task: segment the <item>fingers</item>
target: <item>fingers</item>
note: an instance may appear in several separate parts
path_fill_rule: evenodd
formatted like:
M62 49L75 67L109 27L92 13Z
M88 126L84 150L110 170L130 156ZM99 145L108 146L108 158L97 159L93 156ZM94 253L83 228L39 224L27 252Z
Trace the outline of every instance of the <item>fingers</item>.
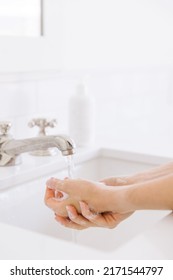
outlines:
M59 199L60 198L56 198L55 195L55 191L51 189L50 190L47 186L44 199L46 205L50 208L54 210L57 206L57 202ZM60 196L59 193L58 196Z
M82 215L96 226L98 227L113 228L117 225L117 221L116 221L110 218L112 218L112 214L110 213L101 213L103 214L94 213L90 210L88 205L84 202L80 202L81 211Z
M115 177L112 177L108 178L104 178L101 180L99 181L105 183L106 185L113 186L116 184L116 178Z
M92 226L91 225L90 221L89 221L84 217L80 214L79 214L75 208L75 207L69 205L67 206L66 207L69 219L73 222L85 228L90 227L88 226Z
M59 215L55 213L55 220L61 224L62 225L68 228L79 230L85 229L91 227L100 227L112 229L116 227L120 222L128 217L131 213L124 215L113 213L101 213L103 214L93 213L93 212L85 202L80 202L81 214L78 213L75 207L71 205L67 205L66 208L68 217L64 217L60 215L60 211L58 210ZM48 192L47 196L49 196L49 192L53 190L48 190Z
M119 186L126 185L127 183L127 179L124 177L108 177L110 178L105 178L100 181L101 182L102 182L109 186Z
M81 214L79 214L73 206L68 206L66 207L67 209L69 220L73 223L66 222L66 226L73 228L82 229L90 227L100 227L109 228L111 229L116 227L120 221L119 222L118 215L115 219L115 214L109 213L105 213L101 214L97 213L94 213L85 202L80 202L81 212Z
M80 230L85 229L92 226L92 224L79 214L78 213L75 208L76 207L70 206L66 206L67 211L68 215L67 219L56 214L55 215L55 219L62 225L69 228Z
M54 190L50 189L47 187L46 190L44 200L45 203L48 207L53 208L51 207L50 206L51 201L53 201L53 205L55 203L54 196L55 198L55 194Z
M62 217L57 215L55 216L55 220L61 224L61 225L66 227L69 228L79 230L85 229L87 228L82 226L78 224L77 225L74 221L73 223L69 218Z
M77 193L79 192L77 191L81 186L82 180L72 180L67 178L64 180L57 179L55 178L50 178L46 183L46 184L48 188L53 190L62 191L69 195L73 195L73 197L78 196Z
M67 212L66 212L64 200L62 198L62 193L52 190L47 187L45 194L44 201L46 205L56 213L60 213L58 214L62 216L67 216ZM70 201L67 197L66 203L70 203ZM57 194L55 193L57 192Z
M89 204L84 203L86 202L80 201L79 204L80 204L81 212L82 216L85 217L85 218L93 223L98 220L98 218L99 214L97 213L95 213L92 211L91 210L88 205Z
M79 230L86 229L86 228L100 226L95 223L94 223L96 215L91 212L88 207L87 204L84 207L85 202L82 207L83 211L83 213L82 215L77 212L75 208L76 207L74 207L70 205L66 206L67 211L68 215L68 218L65 218L55 214L55 219L62 225L66 227ZM87 218L84 217L83 214L85 214Z

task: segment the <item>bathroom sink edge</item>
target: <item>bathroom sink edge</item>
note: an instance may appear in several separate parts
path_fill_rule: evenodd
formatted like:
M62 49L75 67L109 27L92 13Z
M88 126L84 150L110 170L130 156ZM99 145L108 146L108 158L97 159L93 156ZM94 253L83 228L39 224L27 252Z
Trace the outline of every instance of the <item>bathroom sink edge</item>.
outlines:
M52 173L55 173L65 169L67 165L64 159L61 155L50 158L46 157L42 158L34 157L27 155L23 155L23 164L19 166L9 167L1 167L2 171L0 177L0 191L2 191L17 185L40 178L40 177L48 175ZM104 147L94 148L87 149L89 148L81 148L77 150L74 156L74 160L75 166L89 160L100 157L104 158L108 158L124 160L132 162L136 161L140 163L154 164L156 165L163 164L167 162L172 160L171 158L152 155L133 152Z

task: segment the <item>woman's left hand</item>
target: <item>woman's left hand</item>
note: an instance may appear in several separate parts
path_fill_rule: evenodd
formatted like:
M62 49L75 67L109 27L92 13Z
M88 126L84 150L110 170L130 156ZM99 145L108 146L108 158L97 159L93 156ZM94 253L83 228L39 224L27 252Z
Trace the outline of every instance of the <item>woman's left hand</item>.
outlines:
M68 217L64 217L60 216L57 214L55 214L55 220L64 226L70 228L80 230L85 229L91 227L100 227L112 229L116 227L120 222L129 217L132 213L122 214L109 212L99 213L101 214L94 213L90 210L88 205L84 202L80 202L81 214L78 213L75 207L70 205L66 206Z

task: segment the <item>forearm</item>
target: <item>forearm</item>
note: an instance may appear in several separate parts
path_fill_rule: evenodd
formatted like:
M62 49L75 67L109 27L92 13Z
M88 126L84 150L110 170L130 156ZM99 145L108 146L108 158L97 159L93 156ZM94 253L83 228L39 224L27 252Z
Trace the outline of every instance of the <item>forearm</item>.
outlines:
M124 196L125 202L128 208L132 211L146 209L167 210L173 210L173 174L172 174L165 176L139 184L133 185L129 187L128 186L124 192Z
M128 184L141 183L150 180L156 179L170 174L173 173L173 162L172 162L167 163L167 164L152 168L152 169L144 171L128 177L125 178L127 178L127 182Z

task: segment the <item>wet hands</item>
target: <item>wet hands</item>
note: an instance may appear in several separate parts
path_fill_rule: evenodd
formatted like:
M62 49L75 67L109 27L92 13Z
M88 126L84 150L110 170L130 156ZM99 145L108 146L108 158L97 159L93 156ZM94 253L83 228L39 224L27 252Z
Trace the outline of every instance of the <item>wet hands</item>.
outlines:
M103 182L95 182L84 180L77 179L77 180L68 179L62 180L52 178L47 181L47 189L45 197L45 202L47 206L53 209L55 213L57 213L64 217L69 215L67 211L66 206L70 205L75 207L78 213L81 213L81 208L80 201L86 202L91 210L92 209L95 213L108 211L108 207L105 203L110 201L104 201L109 199L109 193L111 188L107 187ZM65 192L66 200L61 197Z
M58 222L67 227L77 229L84 229L90 227L100 227L113 228L117 226L120 222L130 216L133 213L129 211L123 213L123 207L118 208L118 205L122 204L122 201L118 201L118 193L117 196L117 202L112 200L112 191L115 190L116 185L121 186L125 185L126 181L122 178L110 178L103 180L99 183L85 180L72 180L68 179L64 180L60 180L52 178L47 183L47 188L45 197L45 201L46 205L52 209L55 214L55 218ZM67 198L63 200L60 197L60 200L55 197L57 194L61 196L61 192L64 192L68 194ZM116 212L114 211L115 205L116 203Z
M165 210L173 210L173 163L171 162L162 166L156 167L150 170L127 177L115 177L107 178L98 183L85 180L64 180L52 179L47 182L48 187L45 196L45 202L55 213L55 219L66 227L78 229L84 229L90 227L101 227L114 228L119 223L131 215L133 211L146 209ZM63 192L69 196L63 200ZM60 197L58 200L56 197L57 193Z

